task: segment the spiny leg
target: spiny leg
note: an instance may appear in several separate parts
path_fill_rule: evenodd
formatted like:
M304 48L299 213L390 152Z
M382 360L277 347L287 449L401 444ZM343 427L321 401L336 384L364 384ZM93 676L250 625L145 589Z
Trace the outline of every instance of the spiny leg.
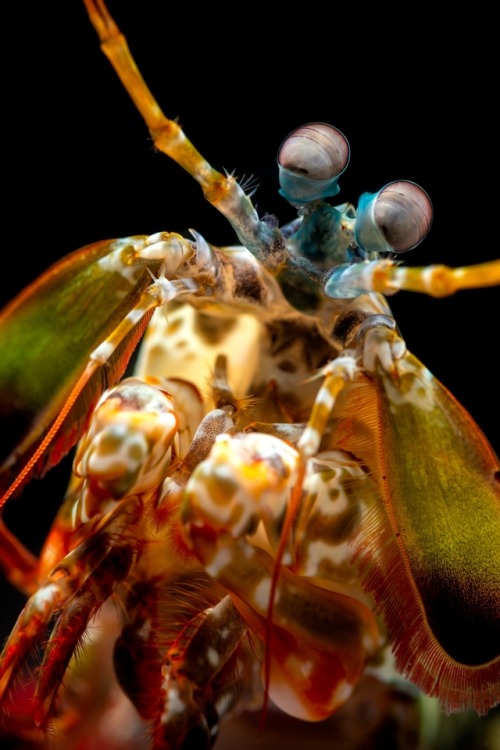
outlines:
M84 582L89 571L86 565L99 564L105 553L101 543L102 537L85 544L84 550L87 560L85 565L74 564L75 553L70 555L73 571L72 575L62 573L57 569L28 600L0 656L0 702L5 698L14 678L23 665L26 658L44 633L54 613L63 606Z
M44 727L52 714L57 692L72 657L87 629L90 621L127 575L134 561L135 549L131 544L112 547L107 556L91 575L83 586L64 608L51 635L45 651L38 682L34 697L35 720L38 725Z
M73 602L75 606L67 611L74 611L72 625L85 629L88 621L84 609L90 611L110 596L116 585L123 577L117 569L117 560L122 573L129 567L132 553L135 549L130 541L125 540L124 533L136 523L142 505L135 497L104 518L92 535L73 550L59 563L39 589L28 600L0 656L0 701L7 698L10 686L45 632L52 618L58 611L63 612L68 604ZM64 631L48 644L37 700L39 707L51 695L50 704L61 680L68 661L77 645L79 636L75 640ZM120 559L125 555L130 562L124 564ZM84 602L93 602L91 609Z
M185 746L196 738L201 747L211 747L218 730L217 699L231 687L237 674L231 670L226 675L226 667L232 663L233 657L248 629L247 625L229 596L225 596L220 602L196 616L185 627L168 651L164 671L165 706L155 733L158 743L165 742L167 748Z
M140 562L133 575L137 578L124 602L127 621L115 643L114 656L115 670L121 687L140 715L149 725L156 749L184 747L197 739L201 746L211 746L217 729L219 710L229 710L236 697L241 670L246 661L247 644L240 645L247 632L246 624L223 589L204 572L193 556L194 567L180 569L165 581L159 576L142 579L151 574L151 566ZM174 518L162 522L158 515L158 541L167 554L171 547Z

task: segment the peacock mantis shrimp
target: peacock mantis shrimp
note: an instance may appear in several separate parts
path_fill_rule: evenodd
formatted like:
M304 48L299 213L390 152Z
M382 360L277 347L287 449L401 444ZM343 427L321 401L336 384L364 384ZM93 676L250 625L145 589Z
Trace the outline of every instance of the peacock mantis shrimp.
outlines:
M2 318L2 353L15 341L25 354L33 351L33 320L57 320L70 299L84 298L94 317L89 331L82 332L61 380L60 364L42 375L39 354L22 360L22 371L33 384L33 371L50 380L53 397L9 412L20 373L8 358L3 377L3 418L16 426L24 413L32 421L4 462L4 505L33 474L41 474L79 439L70 486L39 561L35 563L4 527L2 554L7 577L30 597L3 652L2 683L6 718L24 737L38 737L36 730L16 721L16 688L26 682L24 670L53 623L36 689L33 713L37 727L68 744L69 732L87 734L104 701L118 689L128 699L138 746L181 747L196 737L202 747L215 741L219 714L232 711L243 689L256 694L255 663L261 664L263 695L294 716L311 721L323 720L348 700L364 671L376 666L390 643L399 671L440 701L446 711L488 711L498 703L498 533L498 462L471 419L419 361L408 352L384 297L400 289L446 295L458 288L499 284L498 262L461 272L410 270L391 259L425 239L433 211L426 193L412 183L396 182L352 206L330 207L349 158L349 145L340 131L323 123L309 123L286 138L279 155L282 192L300 216L280 229L274 217L258 216L234 178L216 172L187 145L185 153L158 138L154 141L200 181L206 196L229 219L243 248L212 249L200 234L161 233L96 244L58 264L8 307ZM311 142L321 155L334 153L334 174L304 178L303 147ZM87 3L91 18L107 48L115 47L113 25L102 3ZM157 307L132 379L115 386L149 316ZM64 327L80 332L81 307L64 316ZM464 613L464 641L449 635L450 626ZM395 234L390 222L395 199L405 220ZM460 499L450 508L431 482ZM422 445L432 444L429 458L414 451L416 435ZM141 112L146 119L155 112L150 100ZM434 517L445 514L446 537ZM103 651L114 656L96 668ZM62 336L54 327L50 350ZM463 572L472 568L474 581L466 583ZM455 601L443 595L452 587Z

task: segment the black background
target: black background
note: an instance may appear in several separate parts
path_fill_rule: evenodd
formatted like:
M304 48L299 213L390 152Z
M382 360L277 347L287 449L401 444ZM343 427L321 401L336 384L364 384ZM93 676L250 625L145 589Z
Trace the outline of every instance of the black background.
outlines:
M426 242L404 259L410 264L446 263L455 266L498 257L497 205L489 183L496 176L497 148L493 93L498 89L490 67L489 19L451 17L439 22L424 8L417 17L368 17L357 7L331 7L327 18L316 4L271 20L262 11L240 5L238 18L222 8L145 1L109 4L149 85L168 117L178 118L188 136L214 167L257 178L259 187L254 199L260 212L278 214L281 224L293 217L293 211L277 193L276 149L288 132L305 121L328 121L344 132L351 144L351 163L341 182L339 201L356 201L363 191L373 192L395 178L411 179L426 188L434 205L435 221ZM154 152L148 133L103 53L81 2L10 7L7 28L13 51L4 73L3 158L3 271L0 278L2 304L61 256L95 240L162 230L183 231L193 227L215 244L235 243L231 228L204 199L196 183L167 157ZM499 452L498 389L499 289L462 292L449 299L433 300L411 293L399 294L390 301L408 346L469 410ZM7 508L7 519L35 547L58 502L69 465L67 461L51 478L37 482ZM11 615L7 605L0 616L1 633L9 627ZM432 446L413 446L416 451L432 450Z

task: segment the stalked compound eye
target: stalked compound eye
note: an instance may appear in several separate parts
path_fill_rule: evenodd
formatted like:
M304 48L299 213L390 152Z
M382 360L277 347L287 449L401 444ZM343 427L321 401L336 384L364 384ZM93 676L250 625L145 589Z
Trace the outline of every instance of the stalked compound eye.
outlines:
M360 197L359 201L354 233L357 244L366 253L379 252L389 252L400 253L408 251L417 246L426 237L432 222L433 210L431 202L426 192L418 185L409 181L396 181L388 184L377 193L365 193Z
M339 191L338 180L348 165L350 154L349 143L343 134L334 127L324 123L308 123L291 132L281 145L278 154L279 178L281 187L280 192L291 204L299 204L336 195Z

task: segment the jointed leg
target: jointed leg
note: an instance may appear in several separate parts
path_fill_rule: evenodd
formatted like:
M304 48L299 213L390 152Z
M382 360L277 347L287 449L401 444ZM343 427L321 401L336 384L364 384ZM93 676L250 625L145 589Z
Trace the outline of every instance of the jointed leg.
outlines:
M354 297L369 292L378 292L385 295L390 295L402 290L417 292L436 297L444 297L449 296L460 290L488 287L500 284L500 260L496 260L469 266L453 268L443 265L434 265L422 267L405 267L388 260L377 260L352 264L343 264L336 267L325 281L325 293L331 298L345 298Z
M50 710L57 689L64 675L66 667L86 628L90 618L113 592L128 571L135 555L135 548L132 541L126 537L126 529L136 524L140 503L133 498L108 515L99 527L94 528L92 537L83 542L58 563L45 582L29 599L14 628L3 650L0 660L0 702L8 698L9 690L16 676L45 633L54 615L58 612L62 613L47 647L37 690L35 707L38 721L44 723Z

